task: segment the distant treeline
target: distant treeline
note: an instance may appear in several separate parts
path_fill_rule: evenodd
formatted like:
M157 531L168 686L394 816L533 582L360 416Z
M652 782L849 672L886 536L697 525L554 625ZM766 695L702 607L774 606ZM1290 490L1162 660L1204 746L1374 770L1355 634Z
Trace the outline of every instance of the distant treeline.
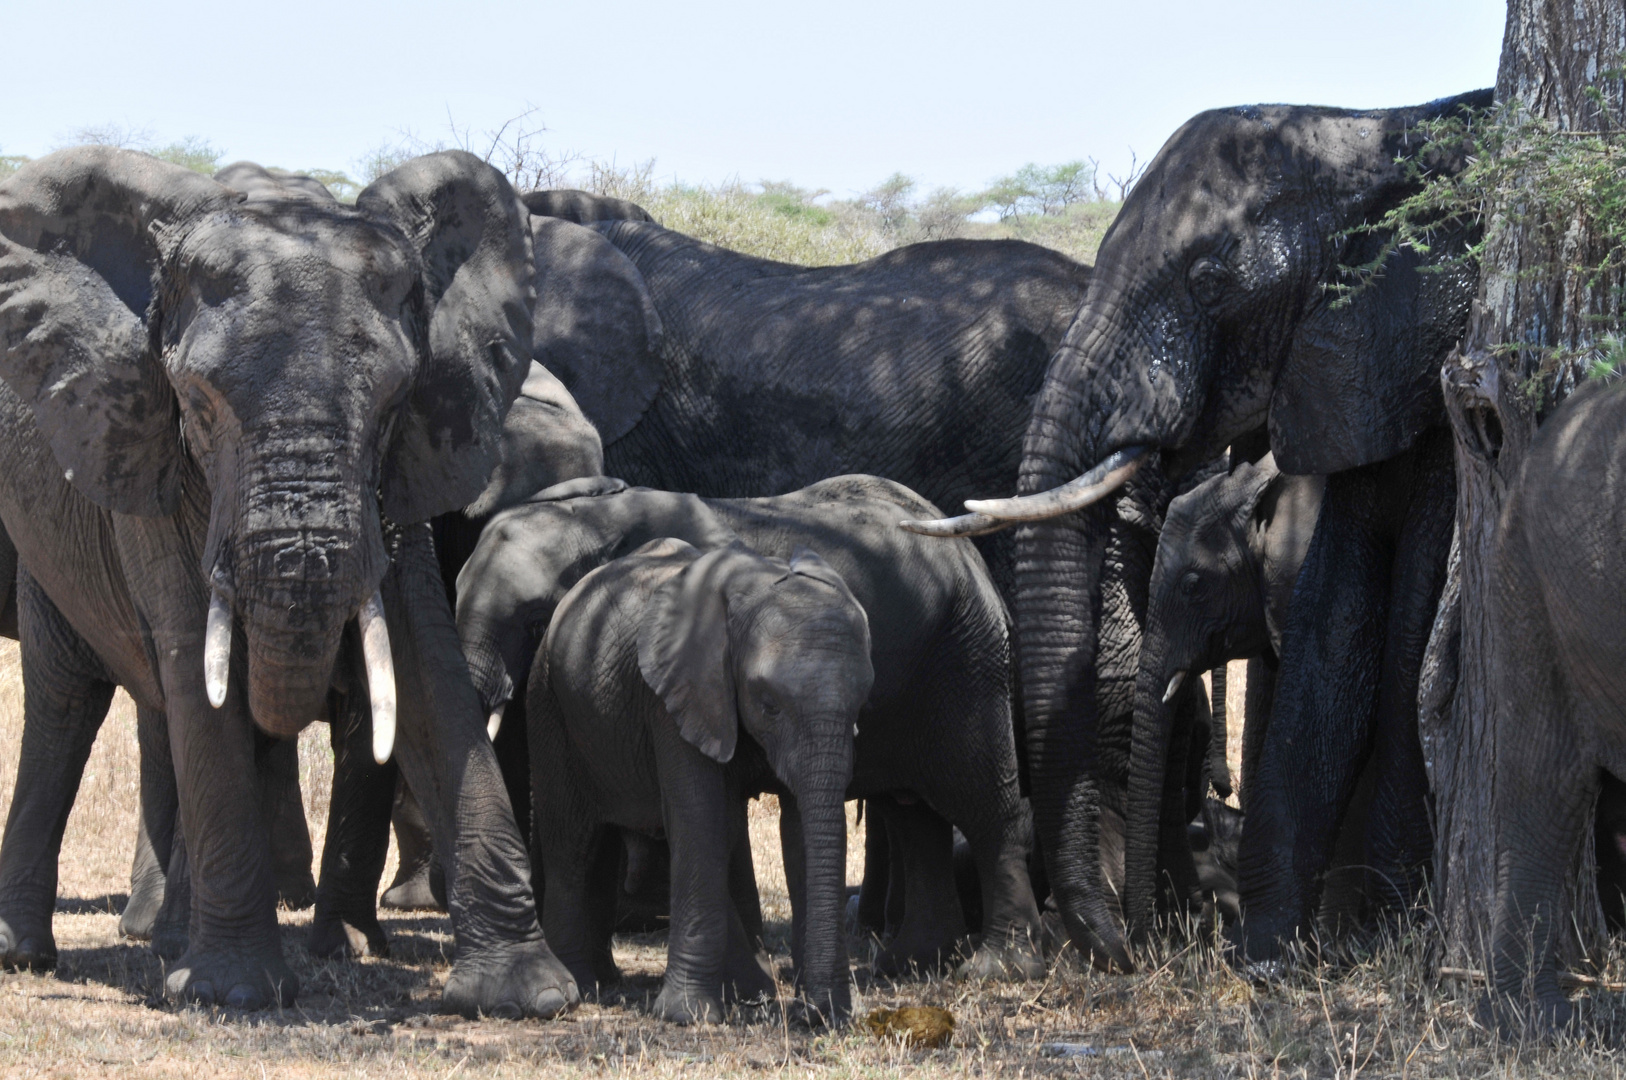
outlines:
M560 155L539 148L539 131L527 132L512 124L476 143L465 130L452 144L474 152L505 171L518 189L573 187L636 201L666 226L720 246L766 258L815 266L858 261L919 240L957 238L1019 238L1050 247L1089 263L1136 174L1124 180L1103 175L1094 161L1079 160L1051 166L1028 164L975 193L945 187L923 193L914 179L899 172L854 199L833 199L829 191L804 188L787 181L696 183L656 180L653 160L625 166L572 154ZM204 174L211 174L231 159L210 141L194 137L165 145L121 127L100 127L77 130L67 142L127 146ZM413 156L448 146L409 139L377 148L356 161L350 172L319 168L299 169L325 184L341 201L352 201L367 184ZM0 155L0 181L27 161L26 157Z

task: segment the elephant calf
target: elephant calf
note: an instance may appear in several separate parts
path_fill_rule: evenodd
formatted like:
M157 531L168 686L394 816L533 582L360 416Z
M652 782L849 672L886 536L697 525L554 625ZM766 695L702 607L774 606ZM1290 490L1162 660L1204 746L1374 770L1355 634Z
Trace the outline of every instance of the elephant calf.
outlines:
M1325 478L1282 475L1268 453L1257 465L1241 461L1230 472L1209 479L1171 502L1160 537L1150 585L1146 626L1140 653L1125 846L1125 919L1138 934L1149 928L1160 852L1177 864L1163 867L1183 899L1198 885L1186 838L1187 824L1196 814L1187 797L1184 737L1176 737L1181 711L1197 673L1235 659L1263 656L1275 663L1294 583L1316 524ZM1250 664L1249 710L1244 739L1244 797L1269 707L1260 708Z
M703 548L723 546L737 538L761 554L788 560L799 546L816 550L845 581L868 615L876 678L859 725L850 798L892 797L878 802L897 805L887 827L909 837L903 924L876 961L876 971L891 974L943 962L966 932L953 884L951 823L962 830L975 853L983 897L982 941L966 970L970 974L1040 977L1044 972L1038 911L1026 866L1030 834L1019 791L1013 722L1008 616L981 557L969 541L924 538L896 528L897 520L935 513L931 504L900 484L858 474L828 479L787 495L753 499L714 499L636 488L610 478L570 481L494 517L458 580L458 629L478 693L489 711L501 707L512 685L524 685L539 628L546 628L565 592L592 569L655 537L675 536Z
M609 947L615 892L613 825L667 838L671 854L671 922L666 976L653 1010L663 1019L684 1022L721 1020L723 992L732 990L745 1000L773 996L773 979L760 965L728 890L730 860L750 857L739 793L766 772L788 791L781 813L800 817L803 851L787 851L796 908L806 912L801 983L815 1010L834 1020L851 1012L842 919L845 885L845 792L852 775L854 732L873 683L868 620L844 582L818 555L804 549L788 561L761 556L736 542L705 553L680 540L662 538L585 576L560 603L534 665L527 697L537 841L547 882L543 911L544 932L581 987L617 978Z

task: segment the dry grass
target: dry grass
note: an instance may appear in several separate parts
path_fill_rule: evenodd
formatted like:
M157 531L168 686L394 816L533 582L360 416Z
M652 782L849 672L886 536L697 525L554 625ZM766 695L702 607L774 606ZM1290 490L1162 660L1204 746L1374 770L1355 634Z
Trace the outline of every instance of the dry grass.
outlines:
M1162 944L1139 975L1105 977L1063 959L1043 985L973 985L937 978L899 984L871 981L859 966L860 1009L933 1004L951 1010L958 1026L947 1049L916 1050L878 1040L859 1024L839 1034L814 1034L765 1021L686 1030L650 1021L640 1007L658 986L664 947L659 935L619 939L618 958L631 977L616 1001L586 1005L556 1022L468 1022L434 1014L450 942L444 918L385 916L395 956L358 962L316 962L300 946L306 915L284 912L285 950L305 989L294 1010L243 1015L163 1004L161 966L143 947L118 939L115 914L127 888L137 777L133 708L121 697L95 748L65 842L56 930L62 963L52 975L0 975L0 1076L444 1077L629 1074L652 1077L822 1075L1241 1077L1621 1076L1626 1012L1613 994L1593 992L1585 1038L1551 1048L1498 1043L1472 1024L1473 989L1430 977L1426 933L1395 936L1336 965L1303 964L1267 984L1244 981L1201 944ZM782 951L788 914L771 805L756 807L752 821L767 918ZM14 648L0 648L0 723L4 746L14 749L22 712ZM315 728L301 740L308 797L324 792L330 766L325 731ZM0 783L9 801L15 749L0 764ZM855 825L849 870L857 881L861 833ZM311 817L318 845L326 809L314 798ZM1618 980L1626 964L1616 955L1607 969ZM860 961L869 947L853 943Z

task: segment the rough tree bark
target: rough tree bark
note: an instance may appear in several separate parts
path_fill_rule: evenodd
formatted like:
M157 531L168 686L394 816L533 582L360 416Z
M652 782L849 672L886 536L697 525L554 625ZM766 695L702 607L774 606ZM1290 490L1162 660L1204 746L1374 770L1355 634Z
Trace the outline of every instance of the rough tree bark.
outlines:
M1596 263L1599 244L1584 215L1573 221L1533 221L1510 205L1492 206L1477 298L1466 338L1443 368L1442 382L1456 441L1458 504L1449 580L1428 652L1419 696L1420 726L1435 802L1436 839L1434 897L1448 962L1478 964L1486 953L1494 891L1496 838L1493 829L1495 699L1487 666L1493 629L1485 617L1491 544L1508 486L1541 419L1576 384L1578 362L1553 362L1555 354L1576 356L1602 334L1621 325L1621 276L1593 280L1569 268ZM1626 99L1619 70L1626 47L1626 6L1619 0L1510 0L1496 91L1498 104L1518 101L1530 115L1570 132L1605 130L1621 117ZM1588 951L1602 929L1589 838L1572 880L1573 934L1567 952L1572 960ZM1601 92L1605 109L1587 92L1590 86Z

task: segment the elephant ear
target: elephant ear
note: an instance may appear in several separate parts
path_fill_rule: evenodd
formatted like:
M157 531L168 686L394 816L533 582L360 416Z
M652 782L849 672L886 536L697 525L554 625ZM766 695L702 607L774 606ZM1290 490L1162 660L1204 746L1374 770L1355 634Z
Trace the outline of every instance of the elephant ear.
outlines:
M629 200L597 195L577 189L544 189L525 192L521 197L531 215L553 217L577 224L609 220L628 220L654 222L654 218L642 207Z
M120 513L155 517L172 513L179 503L182 454L176 398L150 342L148 322L158 268L180 228L202 213L229 205L239 198L206 177L136 152L106 147L82 147L53 154L22 167L0 187L0 376L33 410L36 423L71 484L94 503Z
M1389 458L1411 446L1423 431L1445 419L1438 373L1442 359L1463 333L1478 277L1458 259L1477 235L1477 226L1446 229L1432 238L1426 254L1407 247L1390 254L1378 279L1340 299L1328 288L1301 320L1276 380L1269 412L1270 443L1279 469L1289 474L1327 474ZM1339 219L1344 227L1375 221L1416 188L1400 159L1424 153L1432 171L1452 173L1466 162L1459 151L1438 149L1413 131L1418 122L1489 106L1490 91L1478 91L1415 108L1344 114L1311 122L1295 136L1315 135L1321 156L1340 162L1342 182ZM1348 267L1369 265L1392 239L1387 232L1355 232L1330 267L1335 282Z
M504 422L500 460L481 495L464 512L469 519L481 519L520 502L535 493L574 479L596 477L603 473L602 440L558 379L533 360L527 377Z
M1379 279L1341 302L1326 296L1300 325L1275 385L1269 413L1270 444L1280 469L1291 474L1327 474L1386 459L1410 447L1421 434L1444 418L1439 372L1443 357L1462 335L1474 289L1474 275L1462 267L1427 272L1445 253L1460 254L1467 237L1438 240L1427 257L1406 249L1391 254ZM1374 257L1383 238L1371 235L1359 239L1343 257L1344 265L1357 265Z
M1280 470L1275 464L1273 456L1267 453L1258 463L1241 462L1236 465L1224 482L1228 489L1226 502L1236 507L1234 524L1239 527L1254 517L1259 508L1261 500L1270 486L1280 475Z
M360 194L355 205L363 215L396 226L419 252L427 320L427 354L402 410L381 477L383 512L398 523L412 523L467 506L483 491L500 456L503 421L528 372L533 291L530 276L530 239L527 213L501 172L463 151L446 151L415 158L376 181Z
M656 589L645 609L638 644L639 667L644 679L659 696L683 738L713 760L726 764L735 752L739 722L729 643L728 606L729 578L746 570L759 568L764 560L737 541L703 555Z
M559 378L608 446L632 429L653 402L661 387L663 372L659 351L664 331L651 292L634 262L598 231L555 218L537 216L531 219L537 295L531 356Z

